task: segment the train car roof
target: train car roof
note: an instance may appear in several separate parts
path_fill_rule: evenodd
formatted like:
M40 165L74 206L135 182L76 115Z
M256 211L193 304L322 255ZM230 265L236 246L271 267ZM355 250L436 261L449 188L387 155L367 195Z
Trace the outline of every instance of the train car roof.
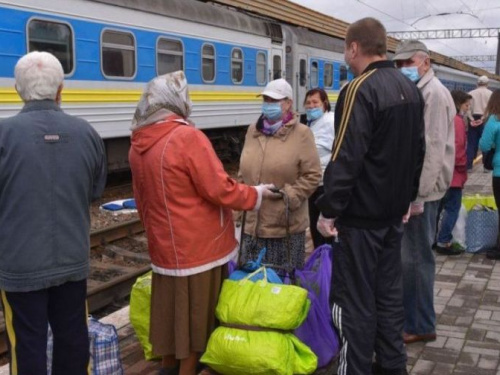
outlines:
M220 5L209 4L196 0L143 0L139 1L135 0L86 0L89 1L103 3L140 11L162 15L193 22L206 24L224 28L272 38L274 42L282 42L282 34L281 27L277 24L272 22L247 15Z
M302 27L299 27L288 25L282 27L286 30L288 30L296 36L296 40L299 44L330 51L335 52L344 53L344 40L339 38L335 38L327 35L318 33Z

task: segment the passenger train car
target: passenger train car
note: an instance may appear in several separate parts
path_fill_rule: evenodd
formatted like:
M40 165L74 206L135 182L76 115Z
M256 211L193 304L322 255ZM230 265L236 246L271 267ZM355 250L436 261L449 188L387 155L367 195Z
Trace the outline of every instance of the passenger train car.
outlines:
M61 61L65 74L65 87L62 100L64 110L71 114L83 117L95 127L106 143L110 170L126 169L131 119L145 83L155 76L182 69L187 77L194 106L192 119L199 128L205 130L218 148L229 156L239 151L245 126L255 121L260 113L261 99L257 96L271 79L285 77L294 89L294 108L301 113L306 90L318 86L326 89L331 100L335 103L342 81L353 78L344 64L342 40L293 26L280 24L266 18L254 16L221 6L194 0L0 0L0 118L11 116L18 112L22 104L14 88L13 72L16 61L25 53L36 50L50 51ZM472 89L476 81L476 76L437 66L437 73L450 88Z

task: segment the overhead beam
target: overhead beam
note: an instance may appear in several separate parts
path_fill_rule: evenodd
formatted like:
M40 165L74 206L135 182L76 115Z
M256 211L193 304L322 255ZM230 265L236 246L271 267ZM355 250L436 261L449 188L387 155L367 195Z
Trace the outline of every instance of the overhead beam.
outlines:
M423 39L427 40L432 39L448 39L471 38L497 38L500 31L500 28L472 28L470 29L446 29L436 30L394 31L388 32L387 35L399 39L417 39L421 40Z
M453 58L459 61L464 62L485 62L494 61L498 60L496 55L472 55L468 56L464 55L466 56L450 56Z

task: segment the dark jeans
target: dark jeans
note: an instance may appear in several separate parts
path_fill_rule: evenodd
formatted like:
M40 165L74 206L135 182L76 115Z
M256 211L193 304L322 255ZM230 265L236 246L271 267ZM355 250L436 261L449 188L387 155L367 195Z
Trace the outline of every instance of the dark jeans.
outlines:
M443 245L451 242L453 238L452 233L458 218L461 206L462 192L462 188L449 188L442 201L444 213L442 218L440 230L438 234L437 239L438 245L443 246Z
M435 325L436 319L433 301L434 293L435 265L435 256L432 250L432 245L435 237L437 212L440 200L425 203L423 213L410 218L409 222L405 225L401 248L402 254L405 321L404 328L406 333L419 335L435 333Z
M334 245L333 258L333 275L331 296L333 321L340 335L342 343L338 373L344 375L364 375L371 374L373 353L375 352L378 365L392 373L403 373L406 365L406 355L402 335L404 320L401 257L401 240L403 233L403 224L398 224L389 227L373 230L361 229L339 225L339 246Z
M76 282L68 282L59 286L30 292L9 292L1 291L2 302L8 339L8 344L10 356L10 373L21 375L47 374L47 335L49 322L53 333L53 344L52 375L88 375L89 345L87 319L86 294L86 280Z
M315 249L324 244L330 243L329 240L322 236L317 229L317 222L319 218L320 212L319 208L316 206L315 202L324 192L324 186L319 186L316 190L310 197L308 201L309 208L310 228L311 235Z
M483 132L484 124L482 124L476 127L469 125L467 133L467 168L470 169L473 167L473 161L477 155L479 146L479 141ZM481 115L473 115L474 120L477 120L481 118Z

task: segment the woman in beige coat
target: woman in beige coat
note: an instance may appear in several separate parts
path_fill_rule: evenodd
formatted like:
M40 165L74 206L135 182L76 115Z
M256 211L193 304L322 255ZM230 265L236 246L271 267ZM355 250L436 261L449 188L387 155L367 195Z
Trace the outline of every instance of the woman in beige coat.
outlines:
M255 259L262 248L266 247L267 251L264 263L289 268L303 268L305 253L305 230L309 226L308 209L308 198L319 185L321 177L320 161L312 132L307 126L299 123L298 118L292 111L292 87L283 79L278 79L270 82L262 93L263 100L262 113L256 124L250 126L247 132L245 142L240 161L239 178L247 184L273 184L281 191L272 198L263 200L259 213L248 212L242 236L241 254L243 261ZM290 232L288 237L287 226Z

